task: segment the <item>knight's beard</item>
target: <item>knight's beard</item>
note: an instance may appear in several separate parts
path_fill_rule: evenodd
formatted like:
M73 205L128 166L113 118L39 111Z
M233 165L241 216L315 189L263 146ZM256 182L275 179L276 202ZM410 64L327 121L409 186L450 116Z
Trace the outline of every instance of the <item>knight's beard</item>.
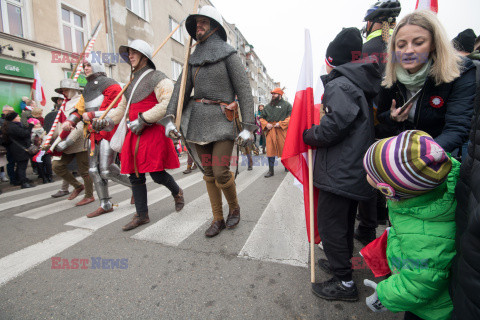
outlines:
M274 98L273 96L270 102L270 104L274 105L278 103L280 101L280 97Z

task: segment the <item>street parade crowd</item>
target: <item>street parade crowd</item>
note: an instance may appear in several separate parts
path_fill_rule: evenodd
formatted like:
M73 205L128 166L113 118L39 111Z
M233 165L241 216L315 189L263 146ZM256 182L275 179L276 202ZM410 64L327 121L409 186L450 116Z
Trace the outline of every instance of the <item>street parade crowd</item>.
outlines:
M325 300L358 301L358 291L351 275L354 238L364 245L362 256L380 281L363 281L373 292L364 303L374 312L405 312L405 319L480 319L480 50L480 40L470 28L450 40L437 16L429 11L417 10L396 21L401 10L400 1L379 1L367 10L364 30L346 26L329 44L325 56L327 74L321 77L324 87L320 123L303 132L303 142L315 148L314 185L318 190L318 231L326 258L317 260L318 268L333 277L325 282L312 284L313 294ZM197 44L189 59L185 76L175 83L155 67L151 45L139 38L118 48L122 58L130 65L132 80L124 92L117 81L107 76L102 62L86 57L81 61L87 81L83 89L72 79L62 79L53 98L54 109L43 118L43 110L27 97L23 98L21 115L8 105L3 106L1 128L3 150L1 179L26 189L34 186L25 174L29 161L43 183L52 183L53 173L63 180L62 188L53 196L75 200L83 191L84 197L74 205L81 206L99 200L98 207L86 216L92 218L114 211L107 185L111 180L131 188L136 213L122 229L127 231L149 223L146 172L158 184L164 185L171 193L175 211L181 211L185 203L184 190L167 171L180 166L175 144L181 138L188 148L187 174L198 168L202 171L212 211L212 221L205 233L205 237L214 237L224 230L234 228L239 224L241 215L231 158L236 144L248 158L248 170L252 167L252 153L266 153L269 166L264 178L274 177L275 163L282 155L293 106L283 98L283 88L274 88L270 102L255 113L252 92L244 67L234 48L228 44L220 13L213 7L205 6L185 20L186 29ZM379 223L389 226L383 235L376 235ZM228 204L228 213L223 212L222 193ZM49 131L55 143L44 144Z

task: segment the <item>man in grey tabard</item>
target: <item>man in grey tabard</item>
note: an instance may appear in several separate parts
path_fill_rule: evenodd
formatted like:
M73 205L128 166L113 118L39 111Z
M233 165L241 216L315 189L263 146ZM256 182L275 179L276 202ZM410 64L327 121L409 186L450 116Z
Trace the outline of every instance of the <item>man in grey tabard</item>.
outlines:
M231 156L238 131L234 126L236 121L229 121L226 117L226 106L233 102L237 96L244 129L239 135L244 141L253 142L253 136L252 131L257 128L254 124L254 105L251 88L243 65L234 48L226 43L226 32L222 25L222 18L216 9L210 6L203 6L198 14L190 15L185 22L188 33L198 42L189 60L183 109L180 129L189 144L193 144L204 169L204 175L213 213L213 222L204 234L208 237L217 236L225 227L234 228L240 220L240 208L238 204L234 176L230 170ZM181 75L175 86L174 92L167 109L166 115L176 116L181 80ZM222 190L229 205L229 214L225 224L222 209ZM166 135L170 136L176 131L173 124L166 127ZM194 96L190 96L194 88Z

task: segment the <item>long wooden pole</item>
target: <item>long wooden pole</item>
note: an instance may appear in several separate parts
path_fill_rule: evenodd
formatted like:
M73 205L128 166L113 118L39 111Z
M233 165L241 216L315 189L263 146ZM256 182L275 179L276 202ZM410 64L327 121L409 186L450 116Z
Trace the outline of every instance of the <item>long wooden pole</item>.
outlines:
M308 156L309 178L309 196L310 230L310 238L311 272L311 283L315 283L315 256L314 251L315 239L314 228L316 227L314 224L314 202L313 169L313 151L309 146L308 151Z
M188 64L190 56L192 43L193 40L191 36L189 36L188 45L185 51L185 57L182 74L181 83L178 102L177 106L176 121L176 127L178 128L180 127L181 117L182 115L186 84L188 68ZM193 14L197 14L199 4L199 0L195 0Z
M124 93L133 80L133 76L131 79L123 88L117 95L115 98L105 110L105 111L101 116L99 119L101 120L105 118L107 114L113 107ZM185 19L177 25L177 27L172 30L172 31L161 44L154 52L152 55L152 58L158 53L178 29L182 24Z
M76 81L81 71L80 64L81 59L83 59L86 55L90 53L96 40L97 35L101 28L101 22L99 21L94 29L91 37L84 48L82 54L78 58L77 63L75 67L72 71L70 78ZM66 101L66 99L64 99L63 103L58 112L51 129L48 134L43 145L44 148L50 144L54 132L55 132L60 116L64 112Z

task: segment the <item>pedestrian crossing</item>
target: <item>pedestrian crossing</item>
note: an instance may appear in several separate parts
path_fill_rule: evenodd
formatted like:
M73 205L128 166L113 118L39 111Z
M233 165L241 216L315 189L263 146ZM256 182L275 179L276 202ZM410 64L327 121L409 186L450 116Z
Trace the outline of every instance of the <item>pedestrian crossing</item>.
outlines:
M12 210L21 211L13 214L12 219L28 219L34 223L41 223L46 217L55 217L64 211L75 212L76 217L70 221L62 221L64 231L50 237L45 240L3 257L0 251L0 286L43 262L89 237L94 237L96 232L123 219L125 223L135 212L135 207L130 204L130 192L127 187L112 183L109 190L113 200L119 204L113 212L92 219L86 218L83 207L72 207L72 201L51 199L54 203L45 203L45 199L50 199L50 194L60 185L56 183L40 186L35 189L13 191L3 195L0 207L0 217ZM272 198L268 201L261 201L256 216L255 223L245 223L249 228L244 245L236 255L240 258L253 259L302 267L307 267L308 259L308 244L306 239L305 220L303 209L303 197L301 191L293 185L293 175L283 173L283 167L279 168L278 178L263 179L266 169L262 166L255 166L251 172L242 167L236 181L240 205L246 201L256 201L256 199L245 199L241 197L244 191L258 188L258 199L262 199L262 186L275 183L277 188ZM172 199L170 212L157 221L132 231L130 239L174 247L178 247L188 239L198 236L199 229L203 232L212 219L210 204L201 172L195 171L188 175L179 175L186 167L182 166L177 169L169 171L183 190L196 190L196 198L187 201L181 212L175 212ZM147 183L149 208L155 209L161 201L173 197L168 189L154 183L149 179ZM228 206L224 198L224 212L228 212ZM16 199L7 201L9 195ZM185 164L186 156L180 163ZM215 238L208 240L215 242Z

